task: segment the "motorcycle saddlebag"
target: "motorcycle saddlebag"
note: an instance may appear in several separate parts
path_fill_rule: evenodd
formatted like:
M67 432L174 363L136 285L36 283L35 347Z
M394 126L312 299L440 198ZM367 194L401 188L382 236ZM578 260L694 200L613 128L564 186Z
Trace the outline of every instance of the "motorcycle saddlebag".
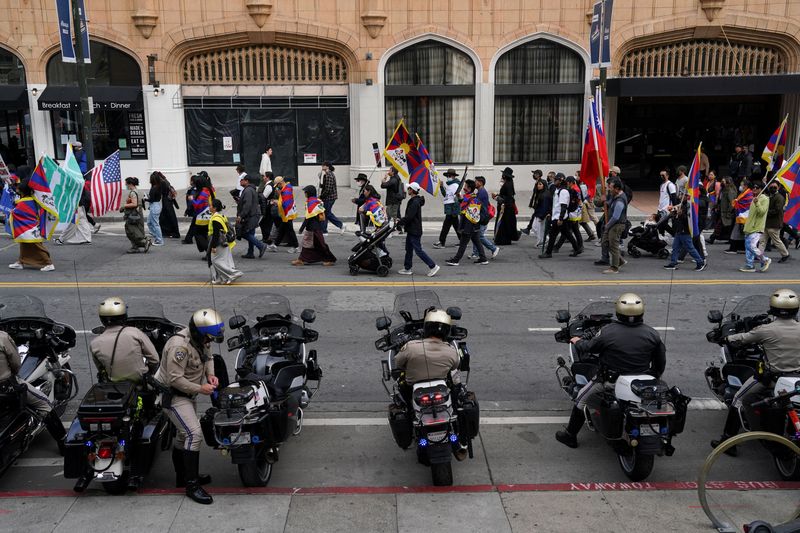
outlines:
M477 437L479 430L480 415L478 402L475 393L470 391L466 393L464 401L458 410L458 420L459 430L461 434L460 437L472 439Z
M688 409L688 405L691 400L691 398L685 395L681 394L677 396L673 395L673 403L675 407L675 414L670 423L670 434L674 436L683 432L685 427L686 420Z
M413 440L413 429L412 422L405 408L394 404L389 404L389 421L391 430L396 444L402 449L407 449L411 444Z
M278 443L284 442L287 439L289 431L289 406L287 401L279 403L279 405L270 409L269 418L269 427L271 428L272 438L273 442ZM293 421L292 426L292 430L294 430L295 425Z
M85 473L88 467L87 456L89 450L83 438L84 433L81 428L79 420L75 419L69 429L65 439L64 456L64 477L68 479L74 479L79 477Z
M214 416L218 410L213 407L208 409L200 419L200 423L205 442L209 447L218 448L218 444L216 441L214 431Z
M600 403L600 427L598 429L606 438L615 439L621 436L623 429L623 412L618 402L610 397L604 397Z
M773 433L780 435L784 435L787 423L787 412L785 407L772 407L764 406L756 408L749 406L744 406L744 414L751 431L763 431Z
M25 409L26 401L28 392L27 385L23 383L16 383L14 379L10 379L0 383L0 408L5 412L19 412Z
M121 419L126 415L134 415L137 403L137 397L134 383L128 382L119 382L117 383L98 383L92 386L83 399L77 410L77 417L80 421L82 427L85 431L98 430L107 430L106 424L110 424L112 429L116 429L122 424ZM109 423L94 423L92 419L112 419L116 419Z

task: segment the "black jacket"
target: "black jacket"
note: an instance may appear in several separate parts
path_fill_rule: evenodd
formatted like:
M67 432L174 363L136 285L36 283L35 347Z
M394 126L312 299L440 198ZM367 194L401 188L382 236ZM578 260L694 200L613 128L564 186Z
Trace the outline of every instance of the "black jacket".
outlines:
M400 204L403 198L402 191L402 181L399 176L400 175L394 174L388 181L384 182L382 181L380 185L381 188L387 189L386 200L386 205L391 205Z
M421 196L412 196L408 201L406 207L405 216L401 218L398 224L403 227L404 227L408 235L417 236L422 236L422 207L426 200Z
M243 232L246 232L257 227L261 216L261 211L258 199L258 194L255 187L249 183L241 192L237 208L237 216L240 220L240 224Z
M665 347L658 333L651 327L645 324L628 325L615 321L603 327L593 339L580 341L574 346L578 351L584 353L595 353L599 354L601 364L608 370L623 374L648 373L658 377L664 372L666 364Z

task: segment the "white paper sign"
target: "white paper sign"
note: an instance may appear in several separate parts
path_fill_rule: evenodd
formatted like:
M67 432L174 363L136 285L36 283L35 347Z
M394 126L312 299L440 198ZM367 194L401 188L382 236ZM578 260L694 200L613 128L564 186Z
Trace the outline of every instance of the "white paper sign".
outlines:
M226 151L231 151L233 148L232 137L228 136L224 136L226 137L223 137L223 149Z
M317 163L317 154L304 153L304 163L307 164L312 164Z
M234 153L233 156L233 163L240 163L241 159L240 158L240 154L238 153Z

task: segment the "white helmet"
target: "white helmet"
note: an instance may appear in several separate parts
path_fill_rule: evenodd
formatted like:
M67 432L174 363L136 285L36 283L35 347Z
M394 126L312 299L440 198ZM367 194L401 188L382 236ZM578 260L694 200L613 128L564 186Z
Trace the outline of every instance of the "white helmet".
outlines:
M441 339L445 339L449 336L452 324L452 320L450 316L446 311L439 309L433 309L426 314L424 321L424 336L429 337L433 336Z
M644 304L641 297L634 293L624 293L617 299L615 306L616 315L618 320L623 323L630 324L642 322L644 313Z
M800 309L800 300L794 291L787 289L778 289L770 296L770 307L769 312L773 315L782 318L794 318Z

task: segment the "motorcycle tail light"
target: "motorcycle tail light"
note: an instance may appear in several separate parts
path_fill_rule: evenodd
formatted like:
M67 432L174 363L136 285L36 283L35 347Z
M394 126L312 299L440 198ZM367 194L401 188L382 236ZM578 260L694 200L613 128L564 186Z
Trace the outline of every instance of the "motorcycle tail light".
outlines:
M440 392L433 392L429 393L423 393L417 397L417 403L423 407L427 407L444 404L448 399L448 394Z
M96 455L101 459L111 459L114 455L112 447L110 444L102 444Z

